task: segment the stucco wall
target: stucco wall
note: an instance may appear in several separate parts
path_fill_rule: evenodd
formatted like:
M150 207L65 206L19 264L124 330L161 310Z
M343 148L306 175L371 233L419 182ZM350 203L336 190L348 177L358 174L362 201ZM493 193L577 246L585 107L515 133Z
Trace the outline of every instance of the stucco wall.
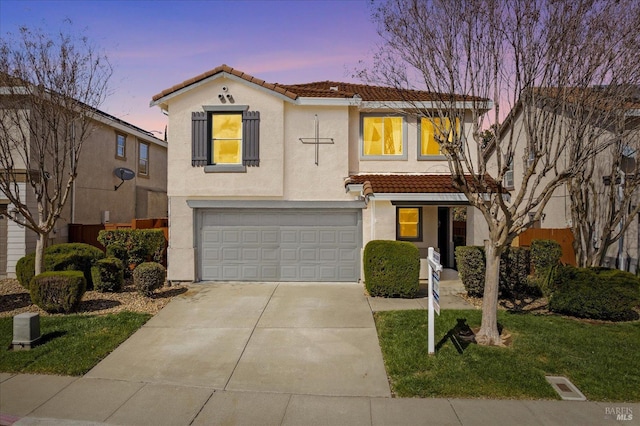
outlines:
M346 107L337 107L297 106L285 102L284 107L285 119L284 198L288 200L349 200L353 198L345 193L344 182L348 175L348 160L349 116ZM311 139L315 138L315 117L316 113L318 118L319 138L332 138L334 143L322 144L318 146L318 165L315 164L316 146L312 144L303 144L299 138Z
M220 78L171 99L169 109L169 139L168 197L187 195L191 197L235 197L241 195L257 197L282 197L284 193L284 101L262 90L248 86L226 78ZM260 111L260 167L247 167L246 173L205 173L203 167L191 167L191 112L202 112L204 105L218 106L225 105L248 105L250 111ZM226 103L222 104L218 98L223 86L228 87L228 93L233 95L234 104Z
M193 281L195 278L195 258L194 225L193 221L195 220L194 211L187 204L188 197L173 196L169 198L169 245L167 249L167 279L170 281Z
M89 140L85 142L78 165L78 176L75 186L75 207L74 218L69 218L69 222L85 224L94 224L101 223L103 211L109 211L110 222L117 223L130 222L133 218L158 217L166 217L167 211L166 204L154 210L152 214L148 214L147 191L165 193L167 184L167 151L165 147L157 145L146 140L140 140L133 134L104 125L97 125ZM145 141L149 146L148 176L143 176L138 173L138 144ZM124 183L112 173L116 167L124 167L136 172L135 178ZM116 156L116 133L126 134L126 157L122 159ZM122 184L117 190L113 189L122 182ZM137 216L136 212L141 212L142 216Z

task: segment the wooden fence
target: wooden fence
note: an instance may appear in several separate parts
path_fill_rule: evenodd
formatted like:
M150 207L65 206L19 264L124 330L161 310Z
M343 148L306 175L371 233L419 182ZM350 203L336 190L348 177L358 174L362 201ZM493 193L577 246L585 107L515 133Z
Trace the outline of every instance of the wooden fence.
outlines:
M91 224L87 225L79 224L68 224L68 241L71 243L85 243L96 247L104 251L104 247L98 241L98 235L101 230L104 230L104 225L100 224Z
M561 263L576 266L576 258L573 247L573 243L574 239L571 230L567 228L557 229L531 228L527 230L519 235L513 243L514 246L522 246L529 247L533 239L541 239L554 240L558 242L562 249Z

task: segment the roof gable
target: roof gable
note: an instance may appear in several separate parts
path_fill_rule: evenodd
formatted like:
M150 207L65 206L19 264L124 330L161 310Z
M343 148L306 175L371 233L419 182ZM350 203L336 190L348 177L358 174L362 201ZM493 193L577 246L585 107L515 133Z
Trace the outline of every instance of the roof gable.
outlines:
M301 98L349 99L360 101L379 102L431 102L436 101L463 102L475 100L484 102L488 100L461 95L441 94L432 92L362 84L328 81L293 84L288 85L276 83L269 83L224 64L166 89L152 97L151 106L158 105L171 96L193 88L200 83L226 75L261 87L283 96L291 101L295 101Z

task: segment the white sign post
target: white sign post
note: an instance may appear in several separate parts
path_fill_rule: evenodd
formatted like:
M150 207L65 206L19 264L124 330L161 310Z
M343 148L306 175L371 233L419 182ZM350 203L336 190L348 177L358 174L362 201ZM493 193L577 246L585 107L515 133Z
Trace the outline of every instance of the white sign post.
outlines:
M440 254L435 251L433 247L429 247L428 252L428 318L428 354L435 354L435 344L434 340L435 328L435 318L434 311L440 314L439 297L439 283L440 271L442 271L442 266L440 263Z

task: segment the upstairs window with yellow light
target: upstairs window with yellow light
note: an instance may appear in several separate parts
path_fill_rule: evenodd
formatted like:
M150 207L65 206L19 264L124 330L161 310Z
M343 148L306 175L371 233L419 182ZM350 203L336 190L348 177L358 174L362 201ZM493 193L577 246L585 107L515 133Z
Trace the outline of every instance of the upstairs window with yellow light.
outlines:
M233 114L212 114L211 125L211 135L212 153L211 164L241 164L242 160L242 113L235 113Z
M393 115L385 115L363 114L361 117L361 159L386 160L402 160L407 159L406 138L406 124L403 116Z
M442 151L441 141L446 140L453 142L455 136L451 124L450 118L437 118L421 117L418 122L419 123L418 130L419 139L418 148L418 160L446 159ZM460 129L460 124L459 119L456 119L456 131L459 135Z
M260 113L256 111L249 111L248 105L220 106L203 105L203 111L192 111L192 167L203 167L205 173L214 172L246 172L246 167L258 167L260 163L260 151L259 147L260 131Z

